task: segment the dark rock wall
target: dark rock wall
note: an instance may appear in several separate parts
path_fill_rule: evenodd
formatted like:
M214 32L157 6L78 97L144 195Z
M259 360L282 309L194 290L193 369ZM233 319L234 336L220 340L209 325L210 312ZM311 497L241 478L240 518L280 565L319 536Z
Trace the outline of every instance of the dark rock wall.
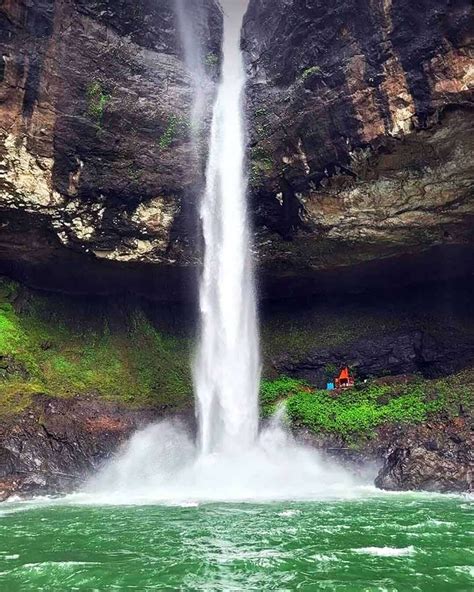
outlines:
M393 437L385 453L385 462L375 481L377 487L388 490L420 490L442 492L472 492L474 487L474 434L469 418L459 417L445 424L433 422L415 428L399 430L398 436Z
M157 419L156 412L139 411L133 412L116 405L84 399L64 400L38 396L29 410L13 421L5 421L0 424L0 502L14 494L26 496L69 492L78 487L102 465L133 432Z
M262 313L262 337L266 376L285 375L306 380L315 387L324 388L341 367L350 366L358 381L388 376L415 375L431 379L451 375L474 365L474 309L472 304L473 286L462 286L455 282L448 284L430 284L417 289L411 288L348 296L338 295L323 299L307 298L267 304Z
M3 56L2 79L0 86L0 153L3 173L0 179L0 208L6 225L12 208L46 218L59 243L96 257L122 261L146 259L170 263L181 257L184 245L188 245L187 258L193 256L188 244L196 234L195 190L203 178L189 143L190 112L192 101L191 78L185 67L174 0L154 2L58 0L30 3L15 1L2 3L0 13L6 26L0 36L0 52ZM196 0L196 32L203 54L219 55L221 16L212 0ZM204 83L211 97L215 66L210 66Z
M474 335L461 335L456 331L448 332L436 337L428 332L407 330L402 332L389 331L384 335L345 343L337 347L329 349L322 348L300 356L290 353L275 360L274 365L279 372L307 380L323 389L327 375L326 367L342 368L349 365L357 375L359 380L388 375L420 374L428 378L450 374L461 370L474 362Z
M251 181L256 199L258 240L262 257L294 271L296 265L313 269L328 266L328 258L348 266L355 258L378 259L384 251L411 253L435 244L472 242L473 199L472 192L472 71L472 7L469 0L422 2L403 0L347 0L329 3L318 0L253 0L247 15L244 36L249 72L250 117L254 121L251 137Z

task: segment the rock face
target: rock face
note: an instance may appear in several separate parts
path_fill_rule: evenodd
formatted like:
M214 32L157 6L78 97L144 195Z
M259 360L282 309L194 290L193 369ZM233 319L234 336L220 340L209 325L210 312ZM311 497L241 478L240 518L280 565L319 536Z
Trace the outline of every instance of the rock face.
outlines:
M0 7L0 209L4 229L13 223L11 211L24 214L21 233L32 233L33 226L42 230L35 236L47 249L47 230L52 244L66 246L97 258L168 263L192 257L192 250L188 248L186 258L182 255L195 231L194 195L190 201L189 190L199 184L202 174L189 141L190 114L192 103L192 81L184 63L179 31L180 24L174 0L136 2L123 1L44 0L40 2L5 2ZM218 56L222 18L213 0L195 0L194 7L196 37L200 39L203 56ZM202 86L211 97L216 65L208 60L208 68L202 72ZM15 254L26 259L35 257L33 249L24 248ZM13 257L6 245L2 245L3 257ZM193 221L188 224L189 210Z
M252 182L258 202L258 234L261 254L294 274L299 265L315 269L326 266L331 259L341 265L403 252L408 253L439 243L472 243L473 202L472 197L472 92L474 83L472 53L472 10L470 1L437 0L414 5L408 0L380 0L361 2L350 0L329 4L320 0L253 0L247 16L244 34L249 66L251 110L256 122L252 129ZM277 236L293 240L285 245Z
M460 275L469 273L473 241L472 158L472 101L471 8L469 0L440 0L414 5L408 0L345 1L330 4L317 0L251 0L243 34L249 70L250 179L257 252L264 282L271 297L283 293L289 281L312 277L311 291L324 283L316 273L371 263L378 274L385 258L413 257L399 260L403 270L430 247L464 248ZM77 282L66 271L81 266L83 276L109 274L108 262L118 263L120 277L138 264L149 264L160 278L161 292L177 295L180 278L200 259L196 205L202 184L205 144L198 158L188 142L193 82L185 66L176 8L181 3L170 0L151 1L69 0L4 1L0 8L0 269L42 286L71 291ZM220 60L221 15L215 0L194 0L184 3L193 16L195 36L200 39L203 68L201 79L208 117ZM58 265L63 268L49 287L48 280ZM447 269L437 268L431 272L440 277ZM116 281L112 271L107 283Z
M393 491L433 491L446 493L451 492L470 492L474 491L473 454L474 434L471 420L466 417L460 417L447 421L435 421L419 425L386 425L378 428L371 438L357 448L350 446L341 438L322 434L316 435L307 431L296 431L296 437L305 444L316 447L329 457L345 466L351 471L367 475L367 471L375 475L375 485L381 489Z
M459 331L453 331L451 335L444 333L440 337L418 330L404 332L388 333L380 337L347 342L338 347L317 350L302 356L292 354L284 355L273 361L273 366L281 373L307 380L323 388L325 387L327 377L327 367L341 368L348 365L356 372L359 379L388 375L419 374L429 378L452 374L474 363L474 336L460 334Z
M474 74L472 9L470 0L338 0L251 0L242 35L248 69L249 183L261 291L267 298L365 292L382 285L385 290L444 278L466 281L474 270L473 128L472 123ZM0 272L36 287L79 294L135 293L172 302L195 298L195 269L200 260L197 202L203 183L207 128L219 67L222 17L216 0L5 0L0 1ZM132 412L85 399L57 400L38 396L29 412L0 426L0 496L67 491L78 484L136 428L154 419L154 412ZM420 372L426 376L445 375L473 362L473 337L447 330L441 336L413 328L367 339L356 339L335 347L315 347L301 355L291 351L273 360L275 370L323 383L327 363L353 364L362 376ZM377 482L381 488L461 490L471 487L468 425L464 419L445 428L442 424L382 433L363 457L386 460ZM180 41L179 5L193 14L192 34L199 40L204 113L201 140L195 148L190 141L194 80L184 62L188 49ZM25 377L25 368L9 355L0 356L0 378Z
M67 400L37 396L32 407L21 416L0 423L0 501L14 495L25 496L62 493L72 491L97 469L135 430L157 418L157 413L149 411L128 411L116 406L91 400L81 399Z
M118 406L90 399L58 399L37 395L31 408L18 417L0 424L0 501L16 496L25 497L62 494L75 490L105 462L134 431L161 418L157 410L131 411ZM326 435L297 433L300 440L321 450L352 470L367 472L368 467L382 464L375 482L378 487L389 490L422 490L448 492L472 491L474 486L473 463L473 433L468 419L463 417L447 422L434 422L420 426L384 426L366 444L357 450L350 448L340 439Z
M375 481L377 487L388 490L420 490L444 492L454 492L473 491L474 487L474 433L469 421L463 418L458 418L447 424L429 424L413 429L406 430L389 446L384 465Z

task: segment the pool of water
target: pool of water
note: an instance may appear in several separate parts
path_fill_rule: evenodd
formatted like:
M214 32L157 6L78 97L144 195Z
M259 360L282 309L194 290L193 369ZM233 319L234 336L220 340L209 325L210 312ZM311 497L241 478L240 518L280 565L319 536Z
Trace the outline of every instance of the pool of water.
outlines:
M0 590L10 592L30 590L51 592L108 590L227 591L295 590L312 591L474 591L473 501L462 497L421 494L373 494L359 499L266 503L185 503L178 505L95 506L65 501L41 501L25 503L5 503L0 505Z

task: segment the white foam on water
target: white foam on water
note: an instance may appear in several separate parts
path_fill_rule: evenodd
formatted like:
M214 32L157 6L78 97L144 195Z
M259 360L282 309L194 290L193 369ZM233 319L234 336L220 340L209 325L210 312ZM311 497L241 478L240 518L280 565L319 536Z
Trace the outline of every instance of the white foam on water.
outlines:
M401 557L412 556L416 553L416 549L412 546L402 548L386 547L367 547L352 549L353 552L361 554L366 554L381 557Z
M467 575L472 578L474 578L474 566L470 565L466 565L464 566L455 566L453 569L458 573Z
M292 517L301 513L301 511L299 510L287 510L278 513L278 516L283 517Z
M328 563L339 562L340 560L336 555L332 554L326 555L328 554L317 554L312 557L316 562L321 563Z
M31 571L40 574L44 573L49 574L53 571L68 571L73 570L78 567L89 566L97 566L102 564L99 562L73 561L45 561L47 562L35 563L26 563L18 567L15 571Z

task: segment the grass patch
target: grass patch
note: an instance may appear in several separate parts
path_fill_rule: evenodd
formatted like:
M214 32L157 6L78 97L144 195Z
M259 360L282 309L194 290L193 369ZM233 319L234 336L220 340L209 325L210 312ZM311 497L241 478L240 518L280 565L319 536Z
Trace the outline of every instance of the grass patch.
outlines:
M418 379L412 383L383 385L373 383L363 387L345 391L337 395L328 391L314 390L305 382L285 377L281 377L274 381L262 381L261 400L262 412L264 416L272 412L277 402L286 399L286 405L289 418L294 426L307 428L316 433L324 432L336 434L350 440L371 436L376 428L383 424L394 423L402 423L417 424L436 417L450 418L458 416L461 412L472 412L474 405L473 369L443 379L431 380Z
M297 394L308 387L303 381L284 376L272 381L268 380L262 380L260 388L260 402L262 410L262 415L266 417L273 414L278 403L284 399Z

